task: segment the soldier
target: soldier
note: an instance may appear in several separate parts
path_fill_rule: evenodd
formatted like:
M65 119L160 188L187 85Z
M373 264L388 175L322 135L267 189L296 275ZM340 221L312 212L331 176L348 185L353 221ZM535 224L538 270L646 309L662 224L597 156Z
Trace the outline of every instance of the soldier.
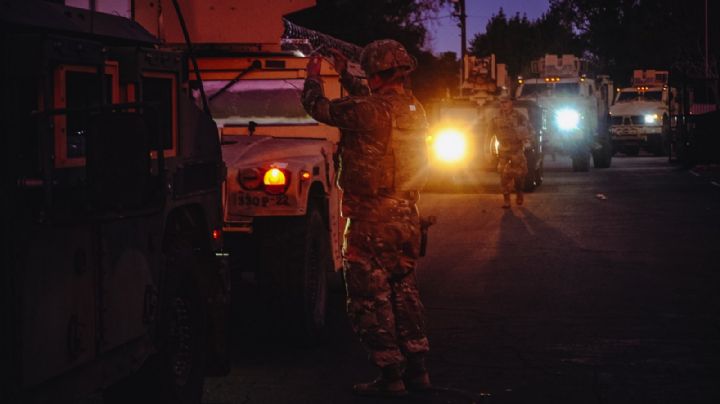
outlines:
M492 120L492 131L496 136L499 142L498 157L498 169L504 201L502 207L510 208L510 195L515 189L517 205L522 205L524 201L523 192L524 181L528 170L526 158L524 152L530 145L530 137L529 124L527 118L513 109L512 102L509 96L503 95L500 99L500 106L499 113Z
M417 64L401 44L392 40L380 40L366 45L361 56L361 64L367 76L369 89L357 86L358 80L351 80L344 59L335 57L336 69L341 71L341 83L354 95L336 100L325 99L319 74L320 60L316 57L310 59L302 98L305 109L315 120L340 128L342 135L339 152L340 164L338 184L343 191L342 213L348 220L344 235L343 264L346 284L348 316L355 332L368 352L370 361L380 369L380 376L372 382L355 384L352 389L356 394L389 397L406 395L407 389L425 390L431 387L425 360L429 345L425 330L423 307L418 292L415 270L420 248L420 218L416 204L427 165L426 131L427 123L423 106L403 88L405 78Z

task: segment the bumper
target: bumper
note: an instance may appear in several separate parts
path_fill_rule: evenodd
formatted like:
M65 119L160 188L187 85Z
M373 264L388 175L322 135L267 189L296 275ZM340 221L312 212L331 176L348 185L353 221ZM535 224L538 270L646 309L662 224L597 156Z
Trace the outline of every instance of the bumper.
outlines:
M610 131L613 143L634 144L639 144L644 143L653 138L662 136L662 126L631 126L625 125L623 126L611 126Z

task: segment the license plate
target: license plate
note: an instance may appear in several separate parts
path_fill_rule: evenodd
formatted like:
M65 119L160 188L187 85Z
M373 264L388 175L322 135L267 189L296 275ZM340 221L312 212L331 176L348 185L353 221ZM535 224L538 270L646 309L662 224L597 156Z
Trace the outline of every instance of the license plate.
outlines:
M237 193L235 199L235 205L242 207L260 207L283 206L289 206L289 201L287 195L257 195L246 193Z

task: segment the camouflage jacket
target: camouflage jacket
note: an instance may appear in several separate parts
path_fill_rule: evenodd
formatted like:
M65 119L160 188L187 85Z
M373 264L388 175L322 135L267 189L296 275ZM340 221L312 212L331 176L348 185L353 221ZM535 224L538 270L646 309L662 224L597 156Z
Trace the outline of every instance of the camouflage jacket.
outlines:
M321 82L313 78L306 79L301 100L306 110L317 121L340 128L342 136L339 148L340 156L340 172L338 176L338 184L343 191L343 216L370 219L392 214L396 204L390 200L405 200L414 203L418 197L418 192L400 192L395 190L395 167L388 157L393 128L397 123L393 111L403 107L419 112L423 123L426 124L424 112L421 105L412 95L389 92L368 95L368 90L357 80L350 80L346 77L340 81L351 93L360 94L333 100L327 99L324 95Z
M499 144L499 152L500 156L521 153L524 151L525 147L529 146L531 140L530 135L530 126L527 118L516 110L512 110L507 114L500 112L492 119L492 132L497 137Z

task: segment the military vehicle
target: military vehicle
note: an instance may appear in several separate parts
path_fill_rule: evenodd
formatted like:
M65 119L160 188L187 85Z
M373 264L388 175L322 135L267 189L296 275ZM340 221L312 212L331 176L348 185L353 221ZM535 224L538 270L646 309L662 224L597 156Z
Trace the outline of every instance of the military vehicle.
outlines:
M252 7L236 7L237 2L228 0L210 2L187 0L194 13L187 15L188 26L197 52L198 74L191 74L193 93L205 92L222 141L222 152L227 168L224 196L223 225L233 270L254 281L263 296L271 296L274 310L264 306L258 308L278 317L283 330L299 340L316 341L324 329L328 277L341 267L341 247L344 222L340 215L340 191L335 184L336 170L334 157L339 139L339 130L318 123L308 116L300 101L308 55L321 47L352 47L359 54L358 48L293 25L282 16L315 5L314 0L252 1ZM135 2L135 19L152 32L158 32L168 45L184 48L181 27L177 22L167 21L160 10L150 2ZM322 72L327 97L333 98L341 96L338 74L324 62ZM316 42L310 43L308 37L333 41L321 45ZM297 46L286 50L283 37ZM289 27L297 36L286 36ZM203 79L202 87L197 81L198 75Z
M588 76L587 63L574 55L552 55L548 54L532 63L531 70L533 77L519 77L516 92L516 99L534 101L547 110L551 117L548 134L550 146L569 155L572 160L573 171L588 171L591 154L595 168L606 168L610 166L612 153L608 125L609 116L608 109L612 103L613 85L607 76L601 75L594 77Z
M220 374L227 370L225 326L229 303L227 272L222 259L222 220L221 187L225 173L216 126L209 115L196 107L188 95L186 55L158 48L156 38L130 19L38 0L6 0L0 3L0 79L3 94L0 120L3 181L1 190L3 234L0 313L2 344L0 403L69 402L103 392L107 402L200 403L205 374Z
M467 56L465 60L465 77L463 82L461 95L444 99L428 105L428 113L431 126L429 141L432 179L431 187L436 188L444 188L453 183L458 184L477 182L478 176L486 172L497 171L498 157L497 137L491 131L490 122L498 112L498 96L507 92L507 76L505 65L497 63L494 55L482 58ZM532 146L525 152L528 163L528 175L523 187L527 192L532 191L543 182L543 146L545 141L546 125L545 110L532 100L513 101L513 108L528 118L531 125Z
M614 151L619 151L629 155L638 155L640 148L644 148L656 155L664 155L666 151L666 145L669 134L671 118L677 115L679 111L679 105L677 101L677 90L668 86L668 71L658 70L634 70L632 80L632 86L624 88L618 88L614 104L610 109L611 120L610 129Z

